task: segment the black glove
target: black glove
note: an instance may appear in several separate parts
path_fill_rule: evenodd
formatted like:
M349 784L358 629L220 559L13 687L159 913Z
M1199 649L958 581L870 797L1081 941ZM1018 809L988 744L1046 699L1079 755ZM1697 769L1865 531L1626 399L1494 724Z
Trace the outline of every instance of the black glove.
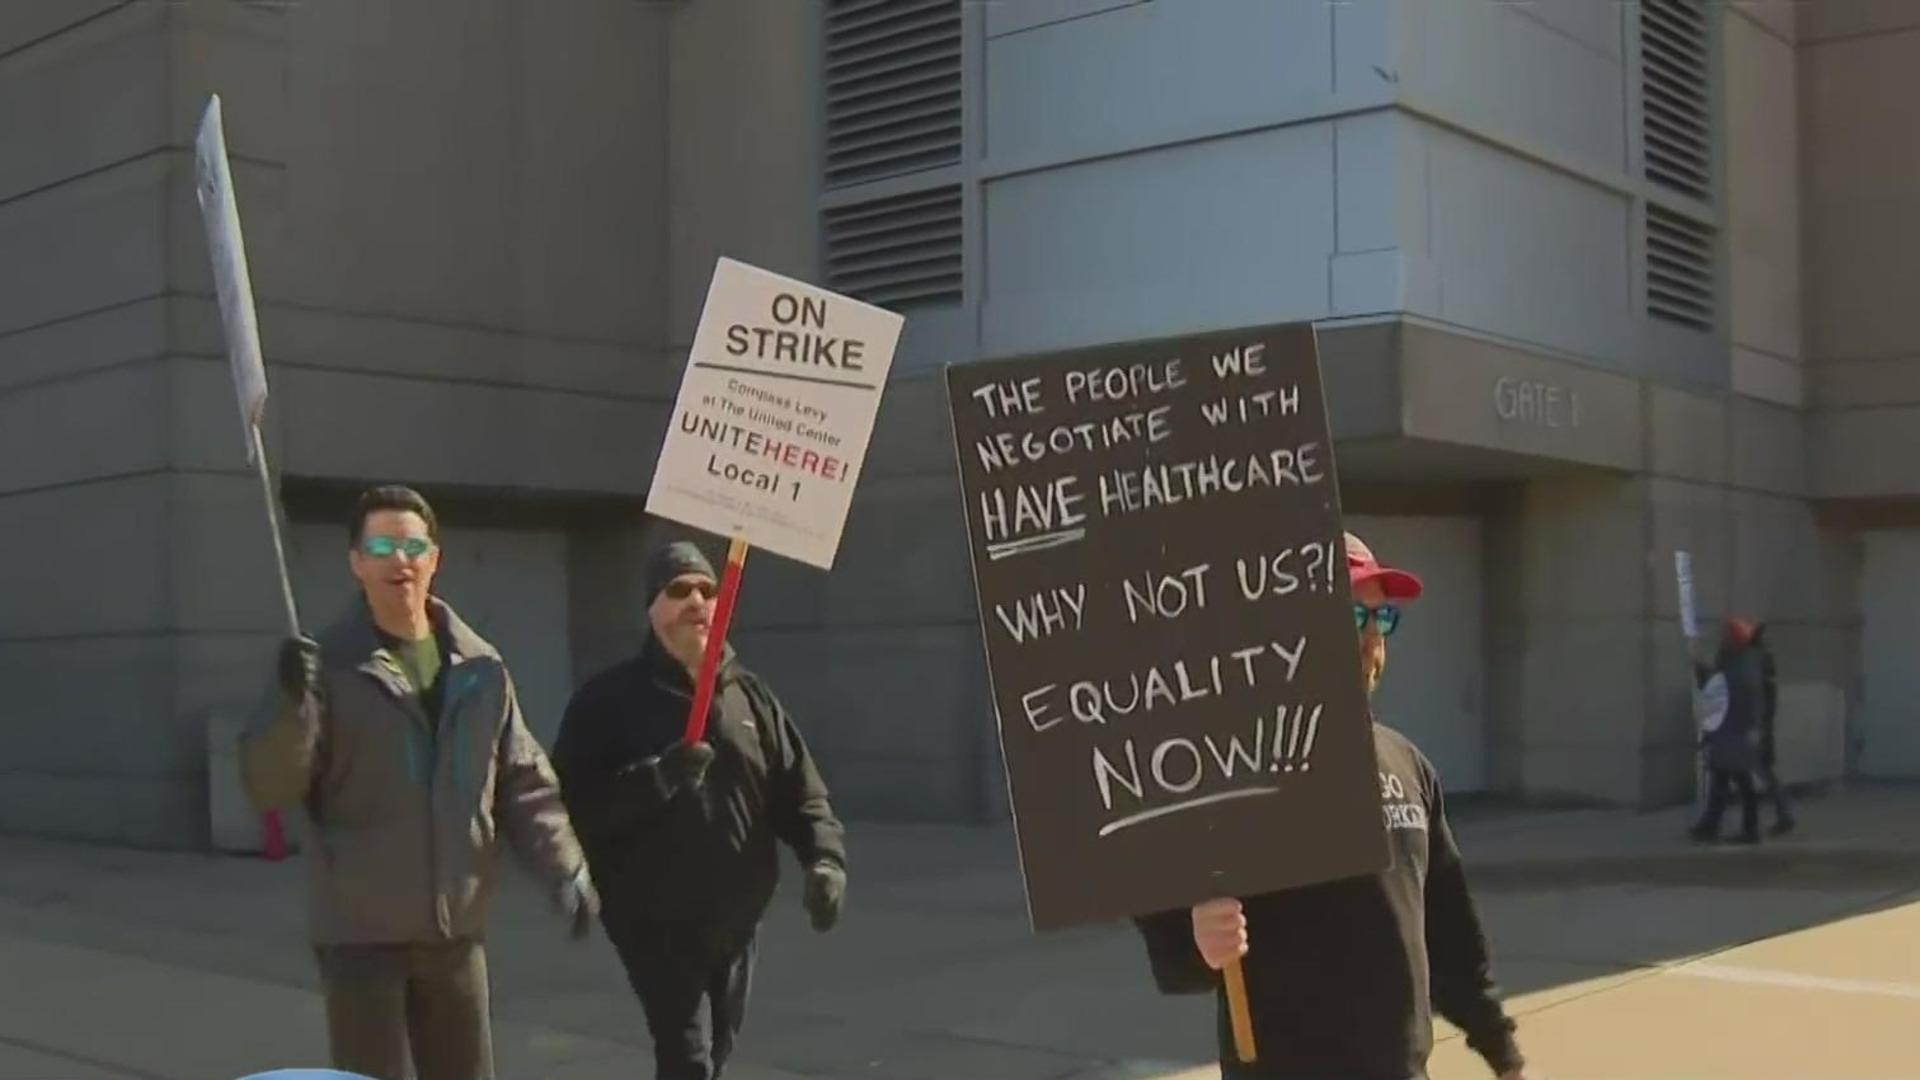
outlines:
M317 690L320 670L320 646L311 638L302 635L283 639L279 652L277 666L277 680L280 690L289 700L300 701Z
M716 756L712 746L704 742L690 743L682 741L675 744L659 756L659 774L669 797L683 789L698 789L703 783L708 770Z
M815 931L824 932L829 930L837 923L846 891L846 875L844 870L829 861L820 861L809 867L805 881L804 903Z
M592 925L600 910L600 900L587 872L584 868L556 891L556 905L568 919L570 936L575 940L583 940L590 935Z

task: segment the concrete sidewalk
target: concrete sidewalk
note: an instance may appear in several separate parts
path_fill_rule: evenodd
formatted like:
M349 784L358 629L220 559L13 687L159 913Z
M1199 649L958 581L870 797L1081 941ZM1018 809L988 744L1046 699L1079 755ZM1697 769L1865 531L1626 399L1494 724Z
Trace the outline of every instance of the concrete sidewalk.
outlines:
M1458 829L1530 1053L1549 1064L1591 1061L1605 1073L1555 1071L1558 1077L1714 1076L1712 1056L1680 1073L1674 1047L1660 1053L1667 1071L1636 1072L1613 1056L1621 1036L1594 1040L1588 1010L1621 1009L1640 1026L1634 1045L1727 995L1784 994L1790 985L1822 1001L1907 1010L1908 1021L1885 1024L1888 1046L1911 1035L1920 997L1920 917L1920 789L1867 789L1805 804L1799 834L1761 849L1701 848L1683 841L1681 813L1462 811ZM734 1071L739 1080L880 1076L894 1080L1046 1080L1211 1076L1211 1002L1155 996L1131 929L1107 926L1036 936L1028 930L1010 832L854 824L854 874L845 924L830 936L811 933L789 880L767 923L753 1005ZM0 839L0 971L0 1080L63 1077L154 1080L228 1080L251 1071L325 1061L323 1020L303 936L304 867L222 857L153 853ZM500 899L491 942L501 1077L564 1080L652 1074L643 1020L606 942L568 943L557 920L517 875ZM1435 1056L1437 1080L1485 1075L1454 1041ZM1794 952L1801 934L1824 934L1827 944ZM1879 1077L1916 1075L1889 1056ZM1872 1026L1878 1013L1857 1009L1839 1015ZM1707 974L1667 978L1685 967ZM1683 1026L1670 1038L1693 1045Z

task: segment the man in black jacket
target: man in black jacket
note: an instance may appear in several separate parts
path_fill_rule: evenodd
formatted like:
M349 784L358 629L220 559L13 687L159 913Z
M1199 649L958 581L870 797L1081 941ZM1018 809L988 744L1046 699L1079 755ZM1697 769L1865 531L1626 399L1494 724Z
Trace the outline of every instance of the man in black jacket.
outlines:
M778 881L777 839L790 845L806 869L805 902L815 930L828 931L838 919L847 880L843 830L829 803L828 791L797 728L767 686L737 662L729 645L722 658L704 739L689 745L683 736L713 614L716 579L710 564L693 543L679 542L657 551L648 568L650 636L639 656L603 672L578 689L566 710L552 756L564 799L602 895L602 920L648 1017L659 1080L718 1080L744 1019L758 927Z
M1503 1080L1527 1080L1526 1067L1490 975L1489 952L1445 815L1441 786L1429 761L1402 735L1376 723L1373 727L1383 810L1394 859L1383 873L1240 899L1221 899L1140 919L1157 985L1167 993L1213 992L1221 997L1218 1022L1223 1080L1424 1080L1433 1041L1430 1012L1435 1008L1466 1033L1470 1045ZM1371 693L1386 667L1385 638L1396 630L1404 606L1419 597L1423 586L1412 574L1382 566L1363 542L1348 533L1346 547L1364 673ZM1259 1060L1251 1065L1236 1061L1219 970L1242 958Z

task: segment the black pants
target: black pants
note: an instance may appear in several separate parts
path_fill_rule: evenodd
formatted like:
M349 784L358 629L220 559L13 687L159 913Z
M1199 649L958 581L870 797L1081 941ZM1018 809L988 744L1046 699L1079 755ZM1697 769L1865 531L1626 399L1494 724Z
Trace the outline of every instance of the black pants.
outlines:
M1774 807L1776 825L1785 825L1791 823L1792 816L1788 798L1778 778L1772 754L1763 751L1756 773L1761 791Z
M366 945L324 946L316 949L324 989L333 1067L377 1080L493 1080L488 980L484 947L474 940L416 945Z
M1742 803L1742 835L1753 839L1759 836L1757 795L1751 774L1744 770L1735 771L1715 769L1712 773L1712 785L1704 815L1697 828L1698 833L1707 836L1718 835L1722 818L1733 790L1737 789Z
M681 931L658 928L624 928L609 923L606 928L624 965L629 981L644 1009L654 1047L657 1080L719 1080L745 1018L756 951L756 940L750 935L743 945L716 959L697 929Z

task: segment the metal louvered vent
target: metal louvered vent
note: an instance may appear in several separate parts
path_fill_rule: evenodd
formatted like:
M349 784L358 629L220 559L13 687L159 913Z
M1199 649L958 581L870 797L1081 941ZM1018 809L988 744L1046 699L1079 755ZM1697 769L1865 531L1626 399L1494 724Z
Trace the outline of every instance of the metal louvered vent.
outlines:
M1713 188L1712 79L1710 14L1704 0L1640 0L1641 81L1643 112L1642 128L1646 179L1702 201L1711 201Z
M830 288L888 308L960 300L962 287L962 205L959 185L948 186L843 206L825 211L824 222L827 278Z
M862 182L959 162L961 149L962 19L960 0L830 0L827 13L825 91L826 177L829 187Z
M1709 332L1716 328L1715 234L1711 227L1651 203L1646 208L1647 290L1647 314L1662 320Z

